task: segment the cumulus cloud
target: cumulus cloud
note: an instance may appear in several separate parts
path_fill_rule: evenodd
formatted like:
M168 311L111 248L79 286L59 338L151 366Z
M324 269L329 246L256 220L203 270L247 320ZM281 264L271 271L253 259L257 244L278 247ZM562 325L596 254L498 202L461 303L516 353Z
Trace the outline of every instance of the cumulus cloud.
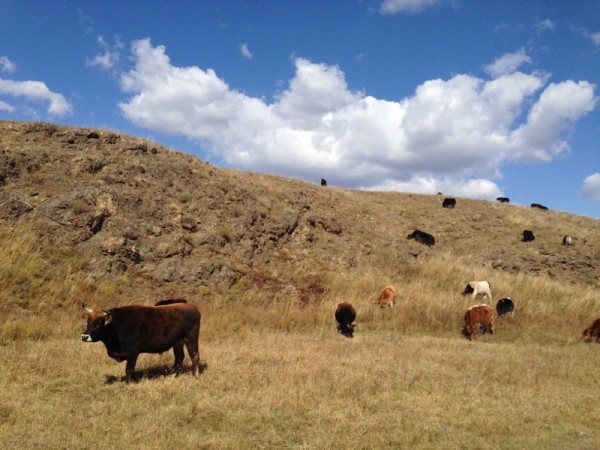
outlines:
M123 48L123 44L120 40L119 36L115 36L115 43L112 47L108 44L103 36L98 36L97 43L103 51L91 59L86 59L86 66L91 67L98 67L107 71L112 71L118 63L120 58L120 54L119 49Z
M334 184L365 189L399 189L423 192L493 198L502 193L493 180L500 178L502 163L518 160L546 161L569 148L564 133L595 106L595 86L585 81L564 81L546 85L547 77L539 73L527 74L516 70L520 63L503 63L504 69L492 71L496 76L489 80L461 73L449 79L429 80L418 86L413 95L397 101L379 99L349 88L342 70L336 66L314 63L304 58L294 58L295 74L285 89L278 93L272 102L248 96L230 87L211 69L172 66L164 46L154 46L146 39L132 43L134 67L120 77L121 89L131 96L119 105L124 115L138 125L155 131L186 136L201 143L203 147L230 166L309 179L325 177ZM527 62L524 52L518 52L521 63Z
M9 60L9 58L5 56L0 56L0 72L8 73L12 73L16 71L17 67L17 65Z
M585 197L596 201L600 201L600 173L595 173L585 178L583 182L583 186L581 191L581 195Z
M249 50L249 47L247 43L243 43L242 45L241 43L240 49L242 54L245 58L250 59L253 57L253 53Z
M380 10L382 14L394 14L406 12L407 13L418 13L429 7L436 5L440 0L384 0L381 5Z
M0 102L0 110L2 110L8 112L14 112L15 110L15 108L11 105L5 102L1 101Z
M29 101L36 101L48 103L47 113L54 115L62 116L70 112L72 108L71 104L67 101L63 95L53 92L47 87L45 83L38 81L19 81L0 79L0 96L22 97Z
M496 59L493 63L488 65L483 69L493 77L496 77L507 74L511 74L524 64L532 62L532 59L525 53L525 49L523 48L513 53L507 53Z

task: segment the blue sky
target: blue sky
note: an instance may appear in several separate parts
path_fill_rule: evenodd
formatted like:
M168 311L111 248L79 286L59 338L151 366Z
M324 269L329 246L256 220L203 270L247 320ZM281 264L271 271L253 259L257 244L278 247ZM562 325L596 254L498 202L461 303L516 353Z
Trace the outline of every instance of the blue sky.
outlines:
M279 174L347 188L435 193L493 200L505 195L518 204L541 203L553 209L600 218L600 4L598 0L559 1L416 0L278 1L0 1L0 119L49 121L65 125L100 127L148 138L224 167Z

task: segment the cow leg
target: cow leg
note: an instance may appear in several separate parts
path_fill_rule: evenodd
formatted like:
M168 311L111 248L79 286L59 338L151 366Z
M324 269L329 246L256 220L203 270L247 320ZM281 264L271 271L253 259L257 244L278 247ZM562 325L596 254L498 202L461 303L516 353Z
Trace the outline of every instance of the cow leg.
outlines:
M199 367L200 363L199 359L198 340L198 336L191 339L186 339L185 344L186 348L192 362L192 374L197 377L199 374Z
M134 378L134 373L137 360L138 356L138 354L134 353L135 354L131 354L127 357L126 368L126 376L125 381L128 382L132 381Z
M184 358L184 351L183 349L184 345L183 341L179 341L173 346L173 350L175 358L175 361L172 370L175 372L179 372L181 369Z

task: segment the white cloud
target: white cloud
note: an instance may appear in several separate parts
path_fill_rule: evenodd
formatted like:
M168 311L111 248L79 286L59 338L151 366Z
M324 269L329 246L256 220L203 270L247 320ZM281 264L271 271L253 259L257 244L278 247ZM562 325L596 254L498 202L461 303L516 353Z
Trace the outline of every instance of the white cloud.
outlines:
M119 53L115 52L105 51L104 53L96 55L93 59L86 59L86 65L90 67L97 66L105 70L111 70L115 67L119 60Z
M597 100L595 96L595 86L586 81L575 82L570 80L558 83L551 83L541 94L538 101L530 110L526 122L512 133L513 156L526 160L550 161L556 155L570 149L567 140L561 138L561 134L579 119L594 109Z
M0 56L0 72L11 73L12 73L16 71L17 67L16 63L11 62L8 57L4 56Z
M137 125L159 132L182 135L201 142L203 146L230 166L309 179L328 178L333 184L373 189L393 186L412 190L491 198L500 194L500 190L492 180L499 177L502 164L516 160L549 160L569 146L562 133L595 107L595 86L585 81L564 81L546 86L546 75L506 70L490 81L461 73L447 80L429 80L418 86L414 94L399 101L379 99L349 89L343 72L336 66L315 63L303 58L294 59L296 73L287 86L270 104L264 98L253 98L231 88L210 69L172 66L163 46L154 47L148 39L131 44L135 67L121 77L121 88L132 96L119 105L124 115Z
M86 66L91 67L99 67L104 70L109 71L114 70L118 63L120 58L120 54L119 50L124 46L120 39L120 36L115 36L115 44L111 47L102 35L97 37L97 44L103 51L91 59L86 58Z
M242 45L241 43L240 49L242 54L245 58L250 59L253 57L253 53L249 50L249 47L247 43L243 43Z
M384 0L380 8L381 13L386 14L394 14L406 12L409 13L418 13L429 7L436 5L440 0Z
M525 49L523 48L514 53L507 53L498 58L491 64L484 67L485 71L494 77L513 73L524 64L532 62L532 59L525 53Z
M593 33L586 33L586 35L595 45L600 46L600 32L597 32Z
M600 173L595 173L585 178L583 182L583 186L581 192L582 196L592 199L596 201L600 201Z
M535 23L535 29L539 32L537 33L541 33L547 30L552 30L556 27L556 22L549 19L544 19L546 20L542 20Z
M36 81L17 81L2 79L0 77L0 96L5 95L15 97L23 97L30 101L39 101L49 103L47 112L53 115L62 116L70 112L72 108L71 104L67 101L63 95L50 91L44 82Z
M0 101L0 110L6 111L9 112L14 112L15 110L15 108L11 105L3 101Z
M406 181L398 181L388 180L380 185L369 187L368 190L376 190L395 191L410 192L426 194L434 194L441 192L445 195L450 195L463 197L492 199L502 195L502 191L494 182L484 179L475 179L455 178L424 176L416 176Z

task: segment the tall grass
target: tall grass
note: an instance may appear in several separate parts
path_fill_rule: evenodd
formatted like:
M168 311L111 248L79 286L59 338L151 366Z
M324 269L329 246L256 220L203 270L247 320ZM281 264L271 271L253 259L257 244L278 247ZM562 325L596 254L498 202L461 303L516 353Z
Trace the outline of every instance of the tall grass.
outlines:
M589 287L562 285L548 278L509 274L461 264L450 254L436 254L390 271L328 273L321 281L329 287L321 300L307 305L295 301L294 296L260 299L257 291L252 294L259 303L236 302L238 292L231 300L207 295L188 298L202 309L201 358L206 368L197 380L187 372L176 378L167 375L173 353L140 356L137 383L123 384L124 366L107 357L103 345L82 343L77 339L82 328L75 305L56 315L36 314L20 326L2 325L3 363L0 367L0 440L6 448L86 448L97 445L106 448L340 448L490 448L591 449L600 447L597 368L600 363L599 346L583 343L577 338L597 306L597 292ZM495 298L511 294L518 307L514 318L499 319L495 335L485 335L471 343L460 335L462 313L473 301L460 295L464 281L481 277L491 281ZM339 301L351 301L358 311L356 335L350 340L337 333L332 312ZM383 286L395 283L400 295L394 309L379 309L371 303Z

